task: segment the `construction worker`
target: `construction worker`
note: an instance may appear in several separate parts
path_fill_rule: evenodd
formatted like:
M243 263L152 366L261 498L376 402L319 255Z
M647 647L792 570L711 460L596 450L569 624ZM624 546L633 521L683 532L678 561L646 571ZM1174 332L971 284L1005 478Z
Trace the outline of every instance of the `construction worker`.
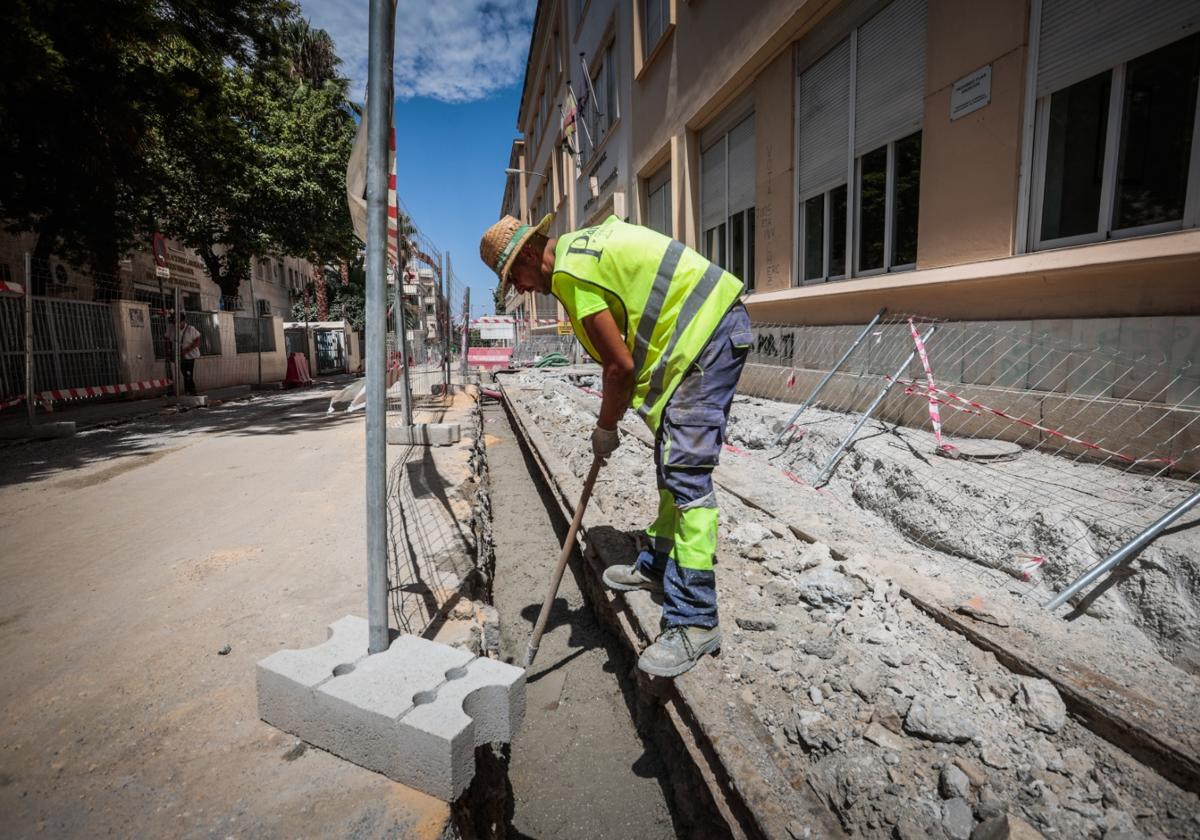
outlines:
M510 281L520 292L552 293L565 307L579 342L603 368L603 400L591 440L594 456L606 459L619 445L618 420L632 407L654 432L658 511L634 564L610 566L604 573L604 584L615 590L645 589L663 592L662 633L639 657L639 668L655 676L677 677L720 646L714 567L718 513L711 474L722 448L731 401L752 340L748 315L740 300L743 282L682 244L652 230L610 217L595 226L548 239L551 215L533 227L507 215L483 234L480 257L499 276L502 290Z

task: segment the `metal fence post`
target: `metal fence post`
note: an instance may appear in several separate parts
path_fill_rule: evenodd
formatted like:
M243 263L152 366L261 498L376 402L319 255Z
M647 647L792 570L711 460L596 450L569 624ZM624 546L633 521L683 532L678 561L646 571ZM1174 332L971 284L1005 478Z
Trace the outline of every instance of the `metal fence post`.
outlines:
M180 397L182 384L181 357L181 337L178 320L181 313L180 289L176 285L173 289L173 322L168 325L168 333L173 333L172 340L174 362L173 381L173 392L176 397Z
M367 203L368 231L366 253L367 282L366 295L366 516L367 536L369 653L385 652L389 645L387 604L386 415L386 274L388 223L388 151L393 103L391 88L393 36L392 0L371 0L369 18ZM398 278L398 308L402 309L402 278ZM403 328L403 312L398 317ZM401 347L405 343L400 330Z
M30 426L35 424L35 402L34 363L33 356L34 348L33 339L32 260L30 252L26 252L24 255L25 283L23 298L24 302L25 391L27 410L27 419Z
M828 383L870 332L875 325L887 311L884 307L874 316L837 362L823 377L807 398L793 414L775 440L775 445L778 446L789 432L793 430L794 425L800 416L813 402L818 394Z
M814 481L814 485L821 485L831 472L841 454L855 437L859 431L917 355L917 351L915 347L887 381L870 404L864 411L848 434L843 439L824 465ZM922 337L922 343L926 343L936 330L938 326L932 324Z
M462 380L464 385L467 383L468 369L468 363L467 356L469 340L470 302L470 289L468 286L464 292L462 338L460 347L461 357Z
M442 314L443 350L443 361L442 366L443 370L444 386L443 394L447 395L450 391L451 370L450 351L450 334L451 330L450 311L450 275L452 271L451 255L448 250L445 254L445 271L443 279L443 290L441 310Z
M393 318L396 335L396 352L400 354L402 422L406 426L413 426L411 399L410 376L411 372L408 362L407 334L404 305L403 273L397 272L393 308Z
M1104 574L1143 548L1153 540L1172 523L1187 512L1200 501L1200 489L1196 489L1191 495L1161 517L1101 563L1083 574L1044 605L1044 609L1053 610L1060 606L1080 591L1090 585Z

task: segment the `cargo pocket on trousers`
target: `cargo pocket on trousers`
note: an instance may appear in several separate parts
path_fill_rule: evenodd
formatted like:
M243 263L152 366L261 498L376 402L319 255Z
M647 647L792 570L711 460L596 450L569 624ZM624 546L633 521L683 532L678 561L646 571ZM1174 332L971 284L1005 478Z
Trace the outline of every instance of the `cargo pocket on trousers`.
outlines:
M664 461L667 467L713 469L718 463L725 420L724 412L719 406L701 405L667 406L664 416L664 431L667 443Z
M754 344L754 335L752 331L748 329L736 330L731 336L730 340L735 358L745 356Z

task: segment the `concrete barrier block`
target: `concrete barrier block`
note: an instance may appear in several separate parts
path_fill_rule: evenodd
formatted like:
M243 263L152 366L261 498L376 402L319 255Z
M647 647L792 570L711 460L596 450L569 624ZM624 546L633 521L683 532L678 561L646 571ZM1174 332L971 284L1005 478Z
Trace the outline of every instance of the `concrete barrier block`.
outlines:
M422 423L409 426L393 426L387 428L387 443L393 445L414 445L443 446L455 444L461 439L461 428L459 423L440 423L426 424Z
M510 741L524 717L524 671L493 660L475 658L470 652L409 635L398 636L386 652L366 656L367 622L348 617L333 625L327 643L307 650L280 652L259 662L259 710L263 719L321 748L448 802L458 797L473 778L475 747L493 741Z
M167 398L167 404L182 407L191 408L206 407L208 403L208 399L207 395L193 396L182 395L184 396L173 397Z

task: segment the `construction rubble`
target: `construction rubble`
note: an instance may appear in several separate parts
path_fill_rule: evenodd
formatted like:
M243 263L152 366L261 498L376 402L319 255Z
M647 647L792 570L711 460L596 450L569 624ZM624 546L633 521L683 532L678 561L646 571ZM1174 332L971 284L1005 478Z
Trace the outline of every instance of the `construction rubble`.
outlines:
M734 405L717 480L722 520L717 572L724 647L683 679L699 681L730 709L748 709L772 744L782 777L803 780L851 836L874 838L1180 838L1200 836L1195 756L1200 755L1197 598L1200 593L1200 529L1177 528L1141 555L1129 580L1073 611L1070 622L1040 609L1040 601L1120 543L1118 533L1060 541L1074 553L1033 580L1007 564L1033 541L1030 534L1012 533L1004 546L974 544L960 517L1004 517L1006 507L1037 501L974 494L964 477L961 506L934 504L922 489L931 480L954 482L958 463L929 457L932 436L920 430L868 425L826 487L815 488L801 477L828 456L852 419L814 408L804 416L799 444L774 444L794 406L740 395ZM595 367L517 373L499 377L511 409L542 432L541 440L578 480L592 460L588 439L600 401ZM625 422L623 443L601 473L592 501L594 517L616 531L586 537L608 562L632 551L632 534L654 518L654 466L648 433ZM1057 477L1073 494L1092 494L1103 504L1104 468L1074 462ZM1014 474L1054 468L1053 456L1025 451L1004 466ZM936 549L911 537L933 531L944 536ZM799 820L787 826L794 837L819 836ZM1146 491L1169 492L1171 479L1159 478Z

